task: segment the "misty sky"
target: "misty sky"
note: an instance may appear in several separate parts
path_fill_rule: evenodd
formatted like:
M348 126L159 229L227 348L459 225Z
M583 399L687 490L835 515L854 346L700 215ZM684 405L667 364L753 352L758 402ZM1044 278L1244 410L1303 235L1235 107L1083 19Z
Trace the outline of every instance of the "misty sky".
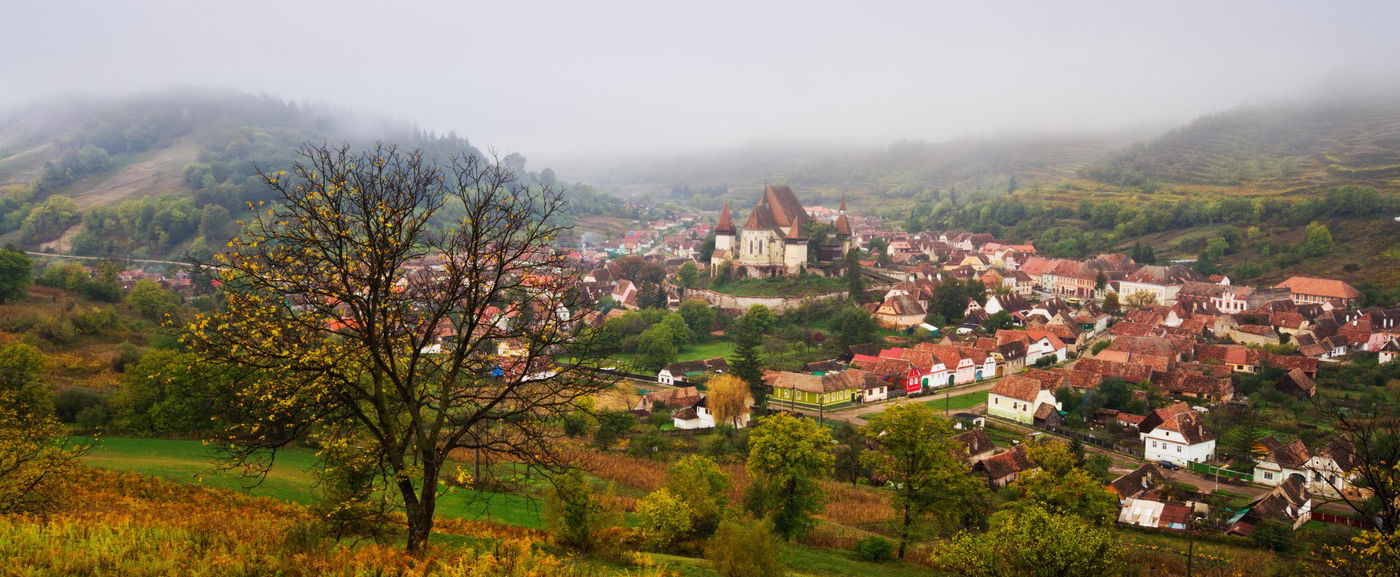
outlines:
M593 155L714 148L764 141L876 144L902 138L933 140L1014 130L1092 130L1178 122L1249 101L1290 97L1332 86L1391 81L1400 75L1400 2L1040 2L690 2L685 8L670 2L349 2L341 0L262 2L0 0L0 107L69 91L122 93L178 84L216 85L382 113L442 131L453 128L479 146L522 152L535 161Z

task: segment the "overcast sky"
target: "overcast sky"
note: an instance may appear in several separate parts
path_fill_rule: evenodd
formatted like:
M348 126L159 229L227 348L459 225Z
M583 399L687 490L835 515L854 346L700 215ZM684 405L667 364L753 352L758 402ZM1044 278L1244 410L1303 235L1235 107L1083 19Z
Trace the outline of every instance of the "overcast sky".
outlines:
M0 1L0 107L63 92L123 93L177 84L216 85L380 113L466 136L479 146L522 152L534 160L602 154L670 152L769 141L880 143L902 138L933 140L1014 130L1091 130L1178 122L1245 102L1289 97L1332 86L1400 77L1400 2L1182 1L806 2L650 1L349 2L344 1Z

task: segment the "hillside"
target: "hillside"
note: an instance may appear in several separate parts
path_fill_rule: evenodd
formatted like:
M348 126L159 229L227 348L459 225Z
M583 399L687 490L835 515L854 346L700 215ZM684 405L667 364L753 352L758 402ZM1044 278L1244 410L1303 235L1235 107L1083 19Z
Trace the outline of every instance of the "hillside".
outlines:
M1082 171L1085 176L1113 184L1135 186L1151 182L1245 187L1302 194L1341 184L1356 184L1387 188L1400 187L1400 98L1393 95L1330 99L1301 103L1251 106L1205 116L1156 139L1134 145Z
M378 141L421 150L439 162L455 155L483 155L465 138L422 131L406 122L227 90L180 88L116 98L77 97L43 102L0 113L0 242L14 242L27 248L103 256L158 256L199 250L223 243L233 218L247 203L271 199L256 169L280 170L290 165L302 143L347 143L360 148ZM607 213L620 204L583 186L569 186L574 213ZM499 161L516 170L526 184L561 183L550 169L529 171L525 156L507 153Z
M630 197L683 201L705 209L717 208L722 201L752 202L752 193L766 183L785 183L796 187L811 204L833 203L845 198L857 206L888 206L892 202L907 208L909 200L933 191L955 188L968 194L1005 192L1013 174L1021 185L1031 182L1052 182L1067 178L1141 136L1134 133L1019 137L973 138L934 143L909 140L878 148L829 147L786 145L756 145L716 152L651 159L641 158L619 163L572 167L571 171L602 190Z

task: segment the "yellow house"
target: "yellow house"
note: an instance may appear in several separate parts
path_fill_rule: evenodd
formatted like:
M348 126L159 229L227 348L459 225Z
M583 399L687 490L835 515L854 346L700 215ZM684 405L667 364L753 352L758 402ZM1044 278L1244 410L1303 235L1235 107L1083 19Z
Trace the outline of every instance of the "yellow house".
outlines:
M773 391L769 402L777 409L785 405L809 409L823 409L828 410L847 406L858 400L864 380L854 374L845 372L821 374L809 374L781 371L772 376L768 381Z

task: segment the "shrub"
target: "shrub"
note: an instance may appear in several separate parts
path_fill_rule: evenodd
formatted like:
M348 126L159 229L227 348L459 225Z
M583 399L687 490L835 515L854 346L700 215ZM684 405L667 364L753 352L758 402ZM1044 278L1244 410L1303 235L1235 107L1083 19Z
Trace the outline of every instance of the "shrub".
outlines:
M649 494L637 502L636 512L639 518L639 524L648 546L660 550L666 550L687 536L692 530L692 513L688 505L668 489L663 488Z
M871 536L856 543L855 547L855 551L858 557L864 561L877 562L884 562L892 559L892 553L893 545L889 540L876 536Z
M655 459L659 459L665 452L669 445L666 439L658 432L654 430L650 430L637 436L630 441L627 447L627 453L632 456Z
M705 548L705 557L720 577L778 577L784 575L784 568L779 557L781 544L775 535L770 521L730 518L723 521Z
M545 526L559 544L583 552L592 551L597 543L596 537L605 524L605 511L582 474L575 470L553 478L553 489L545 500L544 513Z
M103 404L104 400L102 395L94 391L83 388L66 388L54 396L54 408L55 416L63 423L75 423L80 412L91 407Z
M1290 552L1294 548L1295 538L1293 529L1285 523L1279 521L1269 520L1258 525L1251 535L1251 539L1257 547L1283 553Z

